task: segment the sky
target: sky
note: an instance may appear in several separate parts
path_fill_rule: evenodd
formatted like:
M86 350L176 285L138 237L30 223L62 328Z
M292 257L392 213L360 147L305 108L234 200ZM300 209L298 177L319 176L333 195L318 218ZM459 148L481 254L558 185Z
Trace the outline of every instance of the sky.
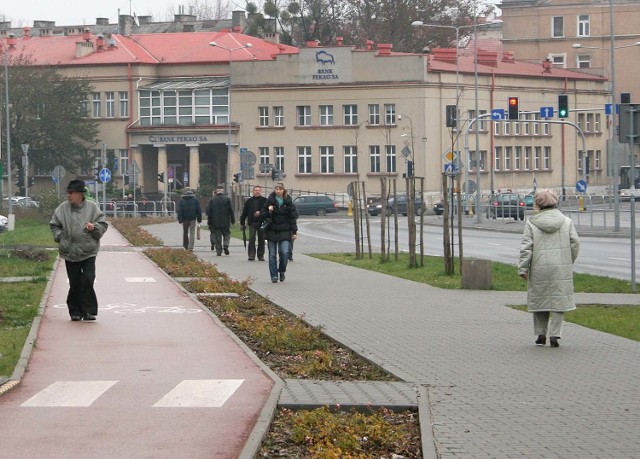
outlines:
M156 21L163 20L173 16L173 12L177 13L179 5L184 5L188 13L188 1L184 0L99 0L3 0L0 5L0 19L11 20L12 27L32 26L34 20L46 20L55 21L57 26L70 25L93 25L98 17L108 18L110 23L116 23L119 9L121 14L135 13L137 16L152 15Z

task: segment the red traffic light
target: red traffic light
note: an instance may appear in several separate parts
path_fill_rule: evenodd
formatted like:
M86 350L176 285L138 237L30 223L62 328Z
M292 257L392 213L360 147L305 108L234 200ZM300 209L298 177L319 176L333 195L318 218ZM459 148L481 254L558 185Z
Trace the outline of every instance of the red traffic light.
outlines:
M508 97L508 119L511 120L518 120L519 118L519 102L518 97Z
M509 106L517 106L518 104L518 98L516 97L510 97L509 96L508 101Z

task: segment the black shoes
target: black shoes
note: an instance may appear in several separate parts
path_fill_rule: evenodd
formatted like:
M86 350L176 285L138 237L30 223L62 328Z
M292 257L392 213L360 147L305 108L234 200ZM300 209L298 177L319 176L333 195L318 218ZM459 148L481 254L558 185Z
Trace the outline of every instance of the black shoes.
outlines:
M248 260L250 261L254 261L255 258L251 257L249 257Z
M80 321L82 319L81 316L73 315L71 317L72 322L73 321Z
M280 272L279 277L280 282L284 282L285 280L285 273L281 273Z
M258 260L261 261L265 261L264 257L259 257Z
M559 342L557 341L561 338L558 337L550 337L550 347L555 347L555 348L559 347Z
M289 256L288 259L288 261L293 261L293 257L291 256Z
M274 277L271 279L272 283L276 283L278 282L278 278L276 277Z
M215 250L215 247L212 243L211 248L212 251Z
M224 251L225 255L229 255L230 253L228 247L224 247Z
M82 319L85 321L94 321L96 320L96 316L88 313L86 313L83 317Z
M539 335L536 341L535 342L536 345L540 345L544 346L546 343L546 335Z

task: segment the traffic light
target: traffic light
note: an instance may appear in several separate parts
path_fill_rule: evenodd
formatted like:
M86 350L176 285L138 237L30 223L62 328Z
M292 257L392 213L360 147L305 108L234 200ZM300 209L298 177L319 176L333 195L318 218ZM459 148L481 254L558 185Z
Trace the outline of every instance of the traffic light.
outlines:
M33 176L31 177L29 177L28 181L28 185L29 187L33 187L35 179Z
M160 172L162 173L158 173L158 181L162 183L164 183L164 172Z
M276 170L277 169L273 168L271 170L271 175L272 181L276 181L277 179L277 175Z
M414 175L414 165L413 161L408 161L407 164L407 176L409 177L413 177Z
M568 95L563 94L558 96L558 117L561 118L568 118L569 114L568 99Z
M238 173L236 173L232 176L234 177L233 180L234 182L238 183L242 182L242 173L240 172Z
M457 123L457 106L455 105L447 105L446 108L446 127L448 127L455 128Z
M17 174L15 185L19 187L23 187L24 185L24 173L22 169L18 169Z
M94 172L93 176L94 180L98 180L99 179L99 175L101 168L101 167L98 163L94 168Z
M519 101L518 97L508 97L508 119L511 120L518 120L519 118Z

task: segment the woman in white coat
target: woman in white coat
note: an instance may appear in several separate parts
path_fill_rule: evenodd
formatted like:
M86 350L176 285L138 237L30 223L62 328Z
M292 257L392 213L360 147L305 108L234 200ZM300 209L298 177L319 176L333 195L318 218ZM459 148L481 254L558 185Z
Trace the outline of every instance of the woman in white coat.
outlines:
M540 190L535 195L535 206L540 211L527 220L521 241L518 274L528 282L528 310L533 313L534 332L537 337L535 344L544 345L549 334L551 347L559 347L558 340L561 338L564 312L575 309L573 282L573 265L579 253L579 239L571 219L563 215L557 208L558 198L551 190Z

